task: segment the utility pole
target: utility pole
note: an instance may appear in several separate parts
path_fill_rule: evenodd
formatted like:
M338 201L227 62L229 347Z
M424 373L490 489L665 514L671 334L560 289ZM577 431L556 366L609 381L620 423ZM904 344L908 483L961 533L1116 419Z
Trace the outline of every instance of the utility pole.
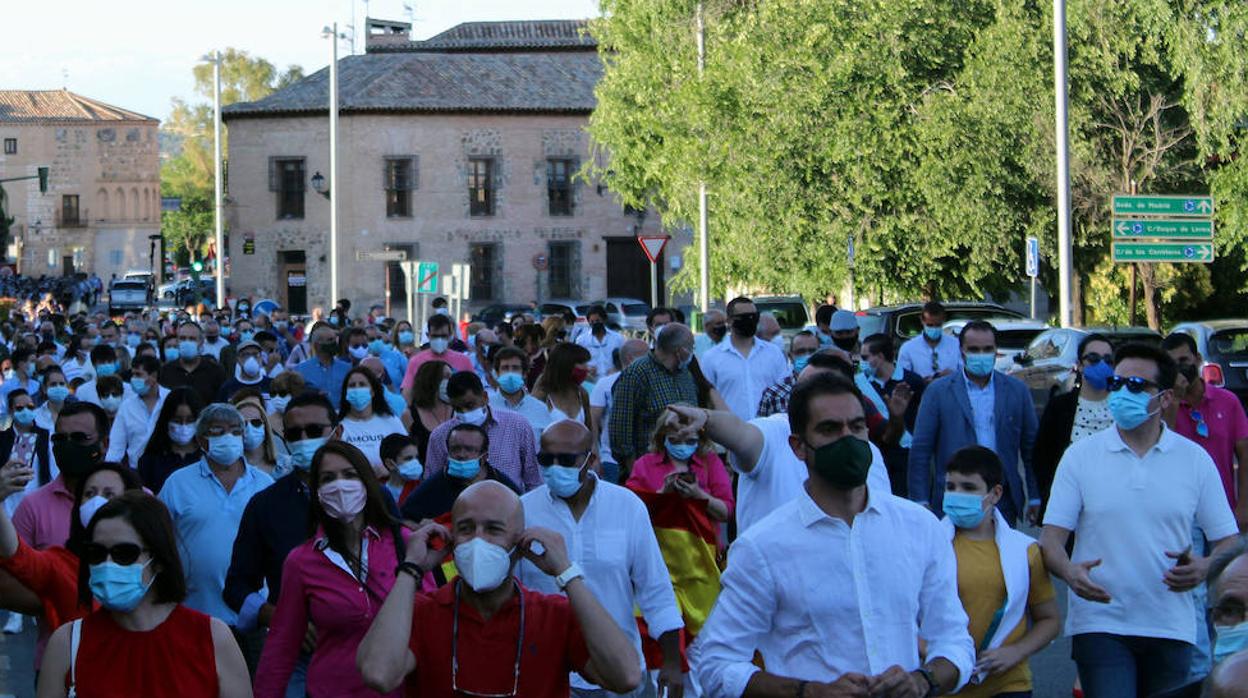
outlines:
M220 96L221 88L221 54L219 50L213 53L214 105L214 235L216 251L216 275L215 280L216 308L226 308L226 298L224 276L225 267L224 263L225 255L223 224L223 183L222 160L222 129Z
M330 194L330 231L329 238L330 292L329 305L335 304L339 298L338 273L338 223L339 201L343 190L337 186L338 163L337 152L339 97L338 99L338 44L339 34L336 22L323 30L322 35L331 39L331 60L329 68L329 91L330 161L328 190Z
M1060 326L1069 327L1073 324L1072 291L1072 258L1069 155L1068 140L1068 100L1066 6L1065 0L1054 0L1054 52L1055 86L1058 239L1059 277L1059 313Z
M710 291L709 274L708 208L707 193L705 181L700 181L699 186L699 272L700 276L699 289L700 310L704 315L709 309L709 295ZM697 48L697 64L699 79L703 77L705 65L705 42L703 12L703 3L699 2L696 8Z

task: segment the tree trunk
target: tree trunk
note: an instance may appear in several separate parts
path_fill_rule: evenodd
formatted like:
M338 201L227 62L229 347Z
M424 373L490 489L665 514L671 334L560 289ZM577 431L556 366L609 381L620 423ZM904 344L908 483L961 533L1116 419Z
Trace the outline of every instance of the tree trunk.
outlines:
M1140 274L1143 290L1143 301L1148 325L1152 330L1161 331L1160 310L1158 306L1156 294L1156 279L1155 272L1156 268L1154 264L1139 264Z
M1085 310L1082 295L1082 275L1076 271L1073 275L1072 282L1072 322L1077 326L1085 326Z

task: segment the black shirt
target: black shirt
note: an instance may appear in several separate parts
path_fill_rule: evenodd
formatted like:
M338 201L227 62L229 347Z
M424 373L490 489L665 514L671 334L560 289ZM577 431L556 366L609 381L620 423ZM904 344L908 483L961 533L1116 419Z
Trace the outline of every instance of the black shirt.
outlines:
M435 519L450 512L456 497L473 482L449 476L446 470L442 470L424 481L404 502L401 512L403 519L417 522L427 519ZM508 477L487 464L486 479L500 482L520 495L521 491Z
M158 383L167 388L189 387L197 393L206 405L215 402L220 389L227 379L224 369L213 358L201 356L197 365L193 371L187 371L182 365L180 361L167 363L163 365L158 375Z
M204 455L202 451L196 448L184 456L171 450L162 453L158 453L146 448L136 467L144 485L154 493L159 493L168 477L175 471L190 464L198 462Z

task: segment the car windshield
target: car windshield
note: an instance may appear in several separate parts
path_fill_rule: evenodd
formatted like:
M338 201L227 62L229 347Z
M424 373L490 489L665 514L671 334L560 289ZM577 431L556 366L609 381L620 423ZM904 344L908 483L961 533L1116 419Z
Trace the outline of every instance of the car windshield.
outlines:
M998 331L997 336L997 344L999 349L1016 350L1024 350L1029 344L1042 330L1040 329L1027 329L1025 330L1016 330Z
M650 309L648 305L637 303L623 303L621 307L623 314L627 316L644 316L648 314Z
M1248 328L1243 328L1218 332L1209 339L1209 347L1212 353L1224 356L1248 356Z
M771 313L776 319L783 330L803 329L806 325L808 316L805 306L800 301L790 301L768 302L764 301L755 303L759 313Z

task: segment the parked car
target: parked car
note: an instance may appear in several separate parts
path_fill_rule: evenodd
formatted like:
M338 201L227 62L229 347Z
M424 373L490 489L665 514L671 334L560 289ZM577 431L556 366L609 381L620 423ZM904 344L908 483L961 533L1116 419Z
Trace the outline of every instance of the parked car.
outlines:
M207 306L215 306L216 282L214 277L201 277L196 285L195 279L185 279L177 284L173 291L175 305L179 307L194 303L201 303Z
M603 306L607 314L607 325L612 329L640 333L646 331L646 317L650 310L650 305L640 300L630 298L612 297L595 302Z
M978 318L991 323L996 330L997 350L996 370L1008 373L1016 367L1014 357L1022 353L1037 335L1051 327L1045 323L1037 320L1021 319L1007 316ZM959 335L963 327L972 320L963 318L946 322L943 326L944 331L955 336Z
M147 307L149 298L149 288L146 282L141 280L116 279L109 284L108 302L109 314L114 316L130 311L142 311Z
M1023 353L1013 358L1016 365L1010 373L1024 382L1030 388L1037 411L1041 412L1052 395L1073 389L1075 384L1075 370L1079 360L1077 354L1079 342L1088 334L1097 333L1106 336L1112 347L1116 348L1124 343L1138 341L1160 344L1162 337L1159 333L1146 327L1087 327L1083 328L1055 328L1043 331L1034 338Z
M789 339L795 334L810 325L812 321L805 300L799 295L782 295L778 296L758 296L753 298L754 303L760 314L765 313L771 313L777 320L781 328L782 335Z
M1231 390L1248 408L1248 319L1222 319L1197 322L1182 323L1172 328L1170 332L1182 332L1190 335L1195 339L1198 350L1205 362L1202 368L1202 376L1207 383Z
M921 316L923 303L909 303L898 305L873 307L856 313L862 338L878 333L890 334L898 347L907 340L922 332ZM995 318L999 320L1005 318L1024 319L1022 315L995 303L950 301L943 303L948 315L946 321Z
M472 317L473 320L485 323L488 327L492 328L503 322L509 322L516 316L530 311L529 305L520 304L492 304L483 308Z

